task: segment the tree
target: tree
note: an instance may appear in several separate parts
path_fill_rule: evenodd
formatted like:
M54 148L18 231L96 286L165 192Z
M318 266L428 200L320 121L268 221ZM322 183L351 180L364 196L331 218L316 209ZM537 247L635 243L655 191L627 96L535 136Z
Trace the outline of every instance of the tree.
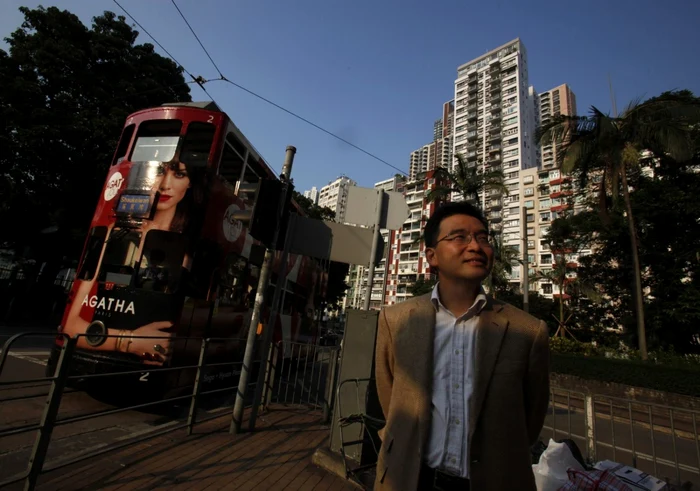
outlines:
M611 117L592 106L589 116L558 116L537 130L538 139L541 144L559 143L559 156L563 156L562 169L565 173L574 172L578 177L581 188L586 189L590 177L600 176L598 207L604 224L610 226L608 195L612 198L613 207L618 208L618 197L621 189L629 234L629 248L632 259L634 278L634 296L639 348L642 358L647 360L647 346L641 276L642 270L639 258L638 234L630 198L629 176L639 164L642 151L650 150L657 156L667 156L676 161L684 162L693 156L691 133L692 126L700 123L700 104L679 93L666 93L645 102L633 101L620 116Z
M518 249L512 246L503 244L502 234L495 234L493 239L494 257L494 263L489 280L490 292L495 298L499 295L512 291L509 279L514 265L521 262Z
M428 202L447 201L452 194L458 194L463 200L473 202L477 207L482 208L478 200L479 193L490 191L496 191L507 196L509 191L503 182L505 176L501 170L489 170L483 173L477 163L469 164L463 156L458 154L455 158L455 167L452 171L440 166L435 169L435 178L438 185L425 196Z
M36 254L44 253L60 260L61 256L77 257L127 115L137 110L170 102L191 100L181 69L174 62L157 54L151 44L135 44L139 33L126 23L125 18L108 11L94 19L89 29L73 14L55 7L31 9L20 7L25 22L6 39L10 53L0 50L0 115L5 124L0 143L0 244L18 249L32 245ZM54 231L53 240L47 240L41 231Z
M532 283L547 282L557 286L559 291L557 296L559 308L558 328L555 335L564 337L566 333L571 334L567 326L568 320L565 316L565 302L567 298L571 298L577 286L579 293L585 294L590 300L599 301L599 296L596 291L578 277L576 273L578 267L576 263L570 259L572 254L577 255L590 244L590 235L580 223L585 215L564 214L552 222L545 238L545 242L551 252L553 258L551 268L538 270L531 279Z
M293 198L296 203L303 212L306 217L314 219L331 221L335 220L336 216L335 212L331 209L327 207L321 207L317 205L312 201L296 191L293 191Z
M436 280L431 278L427 279L422 276L420 276L414 283L409 286L408 291L412 296L418 296L426 294L431 292L436 284Z

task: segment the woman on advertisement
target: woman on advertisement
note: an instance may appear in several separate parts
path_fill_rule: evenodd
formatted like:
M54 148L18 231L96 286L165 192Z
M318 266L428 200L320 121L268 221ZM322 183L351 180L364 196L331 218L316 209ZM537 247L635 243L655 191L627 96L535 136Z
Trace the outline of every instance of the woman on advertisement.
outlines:
M157 199L155 212L151 220L143 220L141 227L136 230L139 244L133 243L132 266L123 268L126 277L130 280L136 268L136 286L143 289L172 294L179 282L164 264L169 243L149 244L149 231L167 231L185 235L184 239L190 239L196 209L204 202L204 179L206 168L200 165L191 165L176 158L168 162L158 163L156 175L153 181L151 192L152 199ZM147 364L162 365L170 353L170 340L175 319L165 319L145 324L135 329L106 328L109 336L100 344L88 343L87 336L79 336L78 348L137 354ZM107 228L106 239L102 246L96 266L91 278L80 282L69 310L66 315L62 332L71 336L85 334L88 327L94 319L96 309L107 306L113 309L113 302L106 303L104 297L98 297L98 279L105 266L105 254L110 240L123 231L119 229L115 230L113 221ZM190 269L192 256L185 251L181 267L184 272ZM121 305L121 311L134 313L133 303ZM158 340L138 338L143 336L158 338ZM155 162L144 162L139 164L151 165Z

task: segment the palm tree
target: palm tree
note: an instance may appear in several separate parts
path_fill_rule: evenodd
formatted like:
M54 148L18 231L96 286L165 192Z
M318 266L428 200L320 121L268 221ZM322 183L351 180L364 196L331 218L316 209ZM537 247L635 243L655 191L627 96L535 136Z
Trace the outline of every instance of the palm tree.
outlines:
M456 161L453 171L442 167L436 167L434 176L438 185L426 195L427 202L431 202L448 200L452 194L458 194L463 200L475 202L477 207L482 208L478 202L478 193L494 190L508 196L508 190L504 183L504 175L502 171L498 170L481 171L479 164L469 165L464 157L459 154L455 156Z
M644 102L634 101L618 116L609 116L592 106L589 116L558 116L537 130L537 139L541 144L546 145L556 141L564 173L576 172L582 189L586 189L589 179L594 175L600 175L599 194L599 210L604 223L610 224L608 209L608 192L611 197L614 206L618 204L620 187L622 191L630 238L630 248L634 271L634 292L639 349L642 359L647 359L647 350L640 264L637 233L630 200L628 177L631 171L639 165L641 151L648 150L659 156L667 156L676 161L682 162L692 157L692 125L700 123L700 106L695 99L673 91Z
M510 283L509 279L512 272L513 265L516 263L521 263L520 254L517 248L503 244L501 234L495 234L493 243L494 253L494 262L492 270L488 280L489 292L495 299L498 292L502 292L508 289Z

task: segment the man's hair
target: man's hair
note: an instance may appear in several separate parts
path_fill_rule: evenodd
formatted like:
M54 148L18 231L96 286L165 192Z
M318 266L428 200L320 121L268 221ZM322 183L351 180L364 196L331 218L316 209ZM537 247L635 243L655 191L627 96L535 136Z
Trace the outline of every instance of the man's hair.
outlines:
M482 212L476 207L466 202L450 202L438 207L428 220L424 228L424 239L427 247L435 247L437 243L440 225L443 220L451 216L458 215L465 215L473 217L477 219L488 229L488 224Z

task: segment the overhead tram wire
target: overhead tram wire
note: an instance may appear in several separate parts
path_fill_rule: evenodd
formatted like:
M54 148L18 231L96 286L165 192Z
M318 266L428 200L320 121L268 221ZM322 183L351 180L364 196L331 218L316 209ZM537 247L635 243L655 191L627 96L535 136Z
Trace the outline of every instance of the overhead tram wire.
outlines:
M172 4L173 4L184 21L207 56L217 71L220 76L222 80L226 78L225 77L207 50L186 18L176 3L175 0L171 0Z
M241 85L228 79L221 71L212 58L197 35L189 22L173 0L171 0L188 27L200 45L219 74L221 78L217 79L205 80L201 77L195 77L180 63L123 7L119 4L117 0L112 0L130 18L177 64L190 76L214 102L216 102L204 87L204 83L211 81L222 81L232 85L304 122L311 126L344 143L387 166L406 176L406 172L374 154L356 145L334 133L292 111ZM259 155L263 155L257 149Z
M206 48L203 44L184 14L177 5L175 0L171 0L181 17L221 77L212 81L222 81L228 83L281 110L321 131L358 150L363 153L397 171L403 175L407 175L406 172L383 159L328 130L320 126L292 111L282 106L239 84L232 81L225 76L219 68Z
M161 43L133 17L117 0L112 1L148 36L152 39L157 46L167 54L170 59L171 59L180 67L192 78L192 82L198 85L212 101L216 102L214 98L209 93L204 86L205 83L209 81L200 76L196 77L181 64Z
M281 110L302 121L327 134L352 147L395 170L403 175L407 175L405 171L391 164L385 160L330 131L290 110L268 99L263 96L224 77L221 81L228 83Z

